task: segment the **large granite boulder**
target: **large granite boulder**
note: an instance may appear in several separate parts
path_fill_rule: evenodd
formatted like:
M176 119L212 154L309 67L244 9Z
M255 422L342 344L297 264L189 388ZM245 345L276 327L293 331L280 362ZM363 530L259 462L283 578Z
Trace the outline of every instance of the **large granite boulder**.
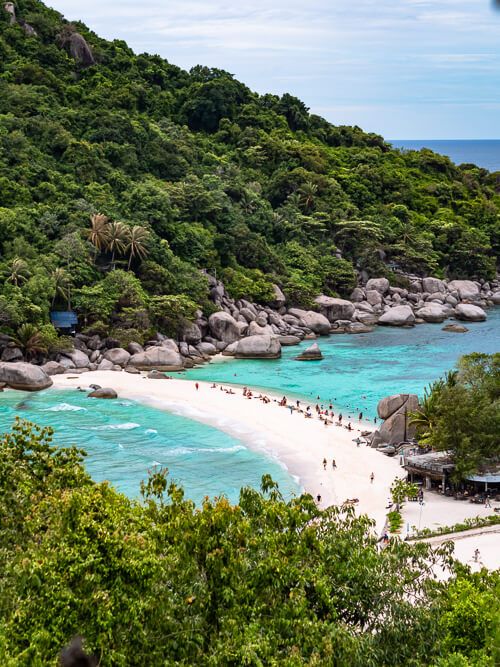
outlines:
M388 309L378 320L378 324L382 325L397 326L412 326L415 321L415 316L411 308L405 304Z
M455 310L455 315L457 319L461 320L477 322L479 321L483 321L487 319L486 313L481 307L470 304L458 304Z
M427 292L431 294L439 292L440 293L444 293L447 291L445 282L437 278L432 277L428 277L422 279L423 292Z
M100 371L110 371L114 369L115 364L111 361L105 358L104 358L98 363L97 368Z
M273 335L274 332L270 325L260 326L256 321L252 321L246 328L246 332L248 336L263 335Z
M493 293L491 297L490 298L494 305L500 305L500 291L496 291L498 292Z
M364 301L365 297L365 292L362 288L358 287L355 287L350 296L351 301L356 303Z
M109 350L104 353L104 359L105 359L111 362L115 365L124 366L128 364L131 354L127 351L121 348L114 348Z
M273 308L280 308L284 306L286 302L286 298L284 294L278 285L273 284L273 289L274 293L273 298L269 301L269 305Z
M217 350L216 346L209 342L201 342L196 346L198 351L203 355L209 355L211 356L217 354Z
M130 356L129 365L142 370L149 370L154 368L158 370L169 371L178 371L183 370L183 359L179 351L162 346L149 347L146 351Z
M310 347L307 348L298 355L295 359L301 361L320 360L324 358L319 347L317 343L313 343Z
M366 298L369 305L374 306L379 306L382 302L382 296L380 292L376 290L367 290L366 294Z
M315 300L321 314L322 314L331 322L338 320L348 320L353 317L355 310L355 306L350 301L343 299L331 297L324 295L319 295Z
M49 361L41 366L42 370L49 376L57 375L66 373L66 368L58 362L54 361Z
M128 351L130 355L137 354L143 352L144 350L143 346L136 342L131 342L127 347L127 351Z
M65 352L63 356L70 359L73 363L76 368L88 368L90 362L89 358L85 353L80 350L75 349L71 352ZM60 363L63 363L63 360L61 358Z
M23 354L21 350L17 347L9 344L8 346L3 349L1 357L1 361L4 362L23 361Z
M282 335L278 337L281 345L284 346L291 346L299 344L301 342L301 338L297 336L293 335Z
M263 335L257 335L244 338L238 341L234 354L235 358L267 358L273 359L281 357L281 345L277 336Z
M410 424L409 414L418 410L418 397L414 394L398 394L381 399L378 404L377 409L379 417L384 420L382 425L379 430L374 432L371 442L372 448L382 444L398 444L403 441L415 437L415 427Z
M468 280L455 280L448 283L448 290L451 292L457 291L461 300L474 300L479 297L480 292L480 288L475 282Z
M185 326L183 330L182 337L185 342L192 345L196 345L201 342L202 337L202 333L198 324L194 323L190 323Z
M222 311L211 314L209 318L209 328L214 338L227 343L231 343L237 341L240 337L239 329L236 321L230 314Z
M469 331L465 326L457 324L450 323L443 327L442 330L446 332L459 333L466 333Z
M41 367L32 365L24 362L15 362L11 363L0 363L0 382L4 383L9 387L13 389L28 391L37 391L45 389L53 385L53 381Z
M385 278L375 278L367 281L366 286L366 290L375 290L379 292L379 293L383 295L387 293L389 289L390 285L389 280Z
M444 307L437 303L430 303L424 307L419 309L416 313L417 317L418 317L429 323L440 323L444 321L448 316L448 309Z
M300 319L300 325L309 329L316 334L321 335L328 335L330 331L331 325L329 321L325 316L320 313L317 313L313 311L306 311L304 315Z
M88 396L89 398L112 399L116 399L118 395L114 389L110 388L98 388L89 393Z

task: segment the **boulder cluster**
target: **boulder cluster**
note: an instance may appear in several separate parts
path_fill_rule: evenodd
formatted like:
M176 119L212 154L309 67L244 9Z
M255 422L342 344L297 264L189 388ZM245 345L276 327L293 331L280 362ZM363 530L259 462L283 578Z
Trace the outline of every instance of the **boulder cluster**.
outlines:
M244 299L234 300L226 292L223 284L211 277L210 296L218 310L207 317L199 310L196 320L186 325L176 341L159 333L143 345L133 342L123 349L116 339L78 333L73 340L74 349L57 353L52 358L39 360L33 373L43 373L43 377L33 378L28 374L23 382L13 376L14 368L22 374L30 364L25 364L22 351L7 337L0 336L0 381L12 387L42 389L51 376L68 372L81 373L92 370L110 370L137 373L143 371L176 372L207 362L217 353L238 358L254 358L273 359L281 357L281 348L330 334L347 333L353 334L370 332L375 324L406 327L425 322L441 323L448 318L466 321L481 321L487 318L485 308L500 304L500 283L464 280L445 281L437 278L408 276L408 288L391 287L387 278L370 279L353 290L350 300L321 295L315 299L314 311L287 306L285 296L279 287L275 285L273 299L267 304L256 304ZM321 359L321 351L315 346L300 354L298 360ZM459 324L448 324L444 330L460 332L468 330Z

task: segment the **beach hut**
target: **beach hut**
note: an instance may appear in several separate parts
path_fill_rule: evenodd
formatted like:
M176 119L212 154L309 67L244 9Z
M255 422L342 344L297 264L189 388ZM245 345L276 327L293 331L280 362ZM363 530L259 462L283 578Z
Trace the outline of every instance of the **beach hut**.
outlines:
M77 314L71 310L65 311L51 311L50 316L51 322L56 329L63 333L69 334L73 334L75 333L78 322Z

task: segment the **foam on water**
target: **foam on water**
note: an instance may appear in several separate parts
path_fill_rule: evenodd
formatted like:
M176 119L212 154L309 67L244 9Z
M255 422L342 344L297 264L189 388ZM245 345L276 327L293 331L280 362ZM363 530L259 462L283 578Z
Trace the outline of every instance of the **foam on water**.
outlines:
M183 409L178 405L161 401L154 402L155 407L130 401L92 401L92 410L86 408L90 402L85 393L71 390L50 390L34 394L7 391L0 395L0 433L9 430L16 415L44 426L52 426L55 430L55 443L66 446L74 444L88 452L84 463L95 481L108 480L131 497L138 497L140 485L154 466L168 467L170 479L183 486L187 497L199 503L206 497L226 495L232 503L238 502L241 486L259 488L262 475L269 473L276 480L287 498L300 491L298 484L281 465L263 452L253 451L244 445L239 438L208 425L183 416L187 413L205 418L206 414L196 409ZM69 405L76 409L60 409ZM175 413L167 412L167 408L173 409Z

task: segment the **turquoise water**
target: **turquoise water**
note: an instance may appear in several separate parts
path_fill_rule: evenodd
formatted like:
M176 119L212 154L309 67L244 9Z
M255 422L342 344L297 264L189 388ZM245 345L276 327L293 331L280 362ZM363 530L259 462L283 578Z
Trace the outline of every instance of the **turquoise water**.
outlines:
M360 411L372 419L376 414L376 405L381 397L401 392L421 394L425 386L453 367L460 355L475 352L500 352L500 308L488 310L488 321L480 323L467 323L468 334L443 333L441 324L420 325L410 329L378 327L370 334L336 335L317 340L325 358L318 362L301 362L292 360L300 350L308 346L310 342L297 346L283 348L283 357L277 360L236 360L229 362L214 363L189 371L185 374L189 378L262 387L282 393L306 397L315 405L318 395L323 403L332 402L352 417Z
M167 467L172 478L183 486L188 496L198 503L206 496L226 495L232 503L238 500L239 489L246 484L258 489L262 474L270 472L286 496L299 491L297 484L280 464L264 452L251 450L241 441L205 424L128 400L104 401L88 399L85 393L74 390L49 391L35 393L9 392L0 393L0 432L8 431L16 415L55 429L55 440L62 445L75 444L88 452L86 467L96 481L108 480L131 497L138 497L140 481L146 478L148 471L159 465ZM466 324L470 330L468 334L452 334L441 331L442 325L423 325L410 329L380 327L370 334L333 336L318 340L325 357L322 362L298 362L293 359L308 343L283 349L283 357L278 360L228 360L215 362L183 374L187 378L260 387L289 395L305 397L312 403L333 401L347 416L363 411L365 417L375 417L377 401L383 396L401 392L421 392L425 386L453 366L460 355L475 351L492 353L500 350L500 307L489 311L487 322Z
M402 148L414 150L419 150L422 148L428 148L437 153L448 156L455 164L472 163L492 171L500 170L500 140L395 140L388 140L396 148Z
M0 395L0 432L8 431L15 417L19 416L43 426L52 426L55 430L55 443L67 446L74 444L87 451L86 468L96 481L108 480L118 489L131 497L139 497L140 481L147 478L148 471L158 466L168 467L171 478L183 486L187 496L199 504L205 496L213 497L224 493L232 503L237 503L241 486L259 487L262 474L269 473L279 483L282 493L287 497L299 491L298 485L280 464L261 453L248 449L244 443L208 425L128 400L108 400L88 399L86 393L75 390L50 390L36 393L20 392L5 392Z

